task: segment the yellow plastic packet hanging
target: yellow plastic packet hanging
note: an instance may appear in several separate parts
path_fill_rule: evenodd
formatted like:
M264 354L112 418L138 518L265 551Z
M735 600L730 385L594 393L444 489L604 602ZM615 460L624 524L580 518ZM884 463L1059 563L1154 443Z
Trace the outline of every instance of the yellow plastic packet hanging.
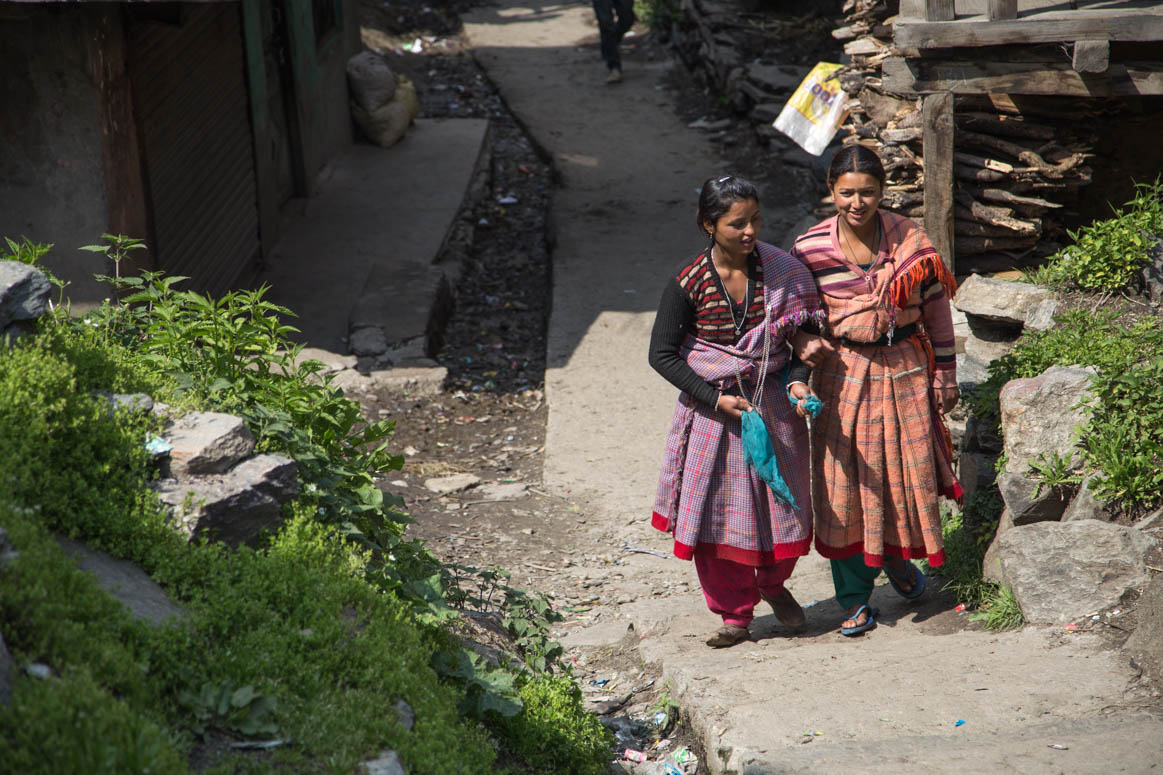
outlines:
M820 155L830 142L848 113L847 94L843 91L837 73L844 67L839 64L820 62L815 65L790 98L772 125L793 140L806 151L814 155Z

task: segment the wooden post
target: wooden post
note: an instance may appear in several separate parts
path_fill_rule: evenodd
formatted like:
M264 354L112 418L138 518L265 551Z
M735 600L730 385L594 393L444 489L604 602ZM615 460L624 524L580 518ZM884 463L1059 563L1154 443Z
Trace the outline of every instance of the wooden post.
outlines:
M1072 66L1075 71L1081 73L1105 73L1109 68L1109 42L1105 40L1081 40L1074 43Z
M1017 0L990 0L989 4L988 15L989 20L1011 20L1017 18Z
M98 117L102 135L102 145L108 214L108 232L145 240L148 249L134 252L120 268L122 276L135 276L140 269L156 269L155 248L150 220L145 171L137 130L133 97L127 65L127 51L122 8L117 6L102 7L94 17L94 30L88 46L88 57L97 89Z
M924 174L924 227L931 241L950 271L954 273L954 200L953 196L954 176L954 118L953 95L950 91L926 95L922 105Z
M952 21L955 17L954 0L925 0L925 17L926 21Z

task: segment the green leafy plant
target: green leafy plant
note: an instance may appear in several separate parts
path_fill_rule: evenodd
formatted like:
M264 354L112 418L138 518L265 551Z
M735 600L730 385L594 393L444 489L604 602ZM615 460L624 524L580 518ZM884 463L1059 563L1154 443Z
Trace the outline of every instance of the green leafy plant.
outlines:
M530 676L522 679L519 691L524 710L520 715L495 719L491 725L500 731L504 752L539 773L569 773L573 775L605 775L608 771L610 753L615 738L598 718L582 709L580 688L565 676Z
M1081 482L1082 476L1078 469L1075 458L1072 454L1063 455L1058 450L1054 450L1050 453L1042 452L1038 458L1028 463L1038 482L1034 492L1035 498L1044 487L1053 490L1060 490L1077 485Z
M185 689L178 694L179 703L198 721L197 733L201 734L208 728L218 728L236 731L245 736L272 735L278 732L278 726L272 716L276 703L274 698L258 694L252 686L248 685L235 689L229 680L218 684L206 682L197 693Z
M1010 630L1020 628L1025 621L1019 605L1010 588L1003 586L995 586L991 594L983 603L980 608L970 614L970 620L982 622L989 630Z
M1081 470L1096 470L1095 492L1117 508L1142 509L1163 499L1163 395L1156 387L1163 379L1163 322L1156 318L1141 318L1124 326L1116 310L1090 311L1075 309L1062 314L1059 327L1046 331L1025 333L1011 352L989 364L989 378L968 402L970 410L980 422L999 425L999 391L1010 379L1034 377L1054 365L1081 365L1094 367L1098 373L1092 382L1094 397L1088 404L1090 419L1079 431L1083 455ZM1035 464L1050 483L1071 484L1079 479L1077 473L1067 473L1063 462L1050 459Z
M1163 182L1158 177L1152 184L1136 184L1136 196L1121 209L1114 209L1114 216L1068 233L1075 244L1060 251L1049 258L1047 264L1026 273L1027 279L1038 284L1100 292L1118 292L1138 285L1138 271L1147 263L1148 251L1157 238L1163 239Z
M488 571L462 586L419 542L405 540L400 500L379 491L375 481L402 461L386 449L393 425L369 421L288 338L287 311L265 300L265 290L237 292L217 300L178 289L181 280L156 273L117 277L134 243L115 239L99 251L115 263L112 282L120 298L75 318L58 309L34 335L0 347L0 519L21 554L0 573L0 619L14 659L44 661L62 678L18 687L31 700L0 708L0 772L184 772L183 756L197 734L212 728L255 734L275 729L297 742L275 754L288 771L351 770L378 746L391 745L411 773L492 773L498 747L524 772L546 757L575 762L562 771L597 772L608 733L583 708L579 694L560 662L560 648L548 638L548 624L557 616L546 598L510 588L507 573ZM288 521L258 549L187 542L167 526L167 514L147 485L155 473L144 442L161 429L158 417L114 410L96 391L145 392L173 406L234 412L246 419L262 450L289 454L300 464L300 497L283 508ZM65 534L140 565L184 608L182 617L154 629L134 620L63 553L53 534ZM457 601L466 609L491 608L514 640L515 653L493 663L467 650L446 628L458 616ZM402 697L425 722L409 732L399 724L393 707ZM70 755L35 759L39 741L70 740ZM561 752L526 751L521 740L558 740Z

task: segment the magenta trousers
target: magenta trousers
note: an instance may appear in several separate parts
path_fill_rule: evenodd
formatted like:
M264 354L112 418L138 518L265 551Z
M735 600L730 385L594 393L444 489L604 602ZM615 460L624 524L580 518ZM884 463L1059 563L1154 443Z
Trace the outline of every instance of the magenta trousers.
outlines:
M761 593L772 598L780 593L784 583L791 575L799 558L793 557L777 561L774 565L755 567L696 552L693 559L707 604L711 611L721 616L725 624L748 627L754 617L754 607L761 599Z

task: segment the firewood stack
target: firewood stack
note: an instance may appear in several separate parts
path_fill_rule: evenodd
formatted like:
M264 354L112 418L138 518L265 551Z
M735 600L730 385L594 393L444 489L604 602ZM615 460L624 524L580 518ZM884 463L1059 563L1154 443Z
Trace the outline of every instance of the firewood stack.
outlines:
M1065 232L1060 220L1063 207L1076 200L1079 188L1091 183L1091 139L1080 130L1080 105L1061 99L992 95L955 98L954 172L955 180L955 246L958 274L1032 264L1056 249ZM920 100L884 92L880 69L885 58L902 53L893 48L892 21L897 3L880 0L846 0L842 25L833 31L852 63L841 73L841 82L850 99L851 115L840 131L848 133L843 142L860 142L879 151L888 176L884 208L919 220L924 214L924 185L923 130ZM823 200L815 211L821 218L834 212L830 198Z

